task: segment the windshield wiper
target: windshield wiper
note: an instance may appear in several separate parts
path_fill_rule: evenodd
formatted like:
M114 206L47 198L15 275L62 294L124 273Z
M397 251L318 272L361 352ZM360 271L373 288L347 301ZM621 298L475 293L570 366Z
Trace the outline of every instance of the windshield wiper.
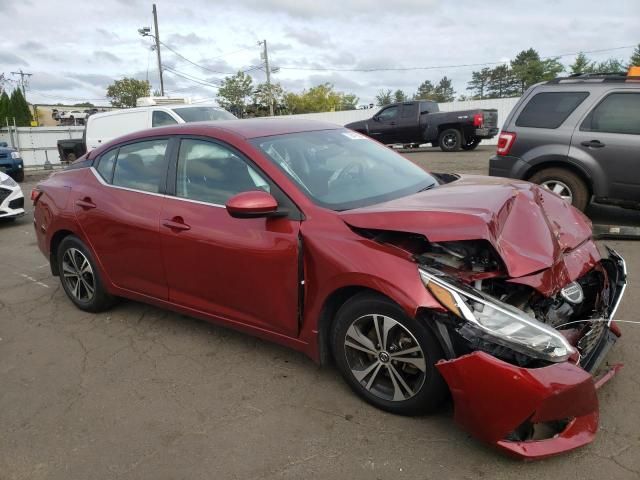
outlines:
M433 183L421 189L416 192L417 193L423 192L431 189L437 185L439 184L436 182Z

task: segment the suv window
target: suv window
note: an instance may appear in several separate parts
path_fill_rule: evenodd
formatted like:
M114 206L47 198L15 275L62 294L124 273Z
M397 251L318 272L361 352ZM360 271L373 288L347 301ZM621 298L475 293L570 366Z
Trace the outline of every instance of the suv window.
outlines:
M245 191L258 190L271 191L268 182L241 158L228 148L211 142L200 140L185 139L181 142L177 164L176 193L178 197L220 205L224 204L232 196Z
M416 103L404 103L403 106L402 114L402 118L414 118L417 116L418 104Z
M166 112L161 110L157 110L152 112L152 127L156 127L172 125L178 123L173 117Z
M144 141L123 146L119 150L113 176L113 185L154 193L159 192L161 183L166 171L165 153L168 143L167 139Z
M568 117L584 100L590 94L587 92L545 92L534 95L521 112L516 122L516 126L523 127L541 128L554 129L559 127Z
M392 119L396 117L398 113L398 106L396 105L387 108L383 110L378 114L378 118L381 120L388 120Z
M586 131L602 132L640 135L640 93L612 93L596 106L581 125L581 130Z
M101 156L97 168L98 172L103 178L107 183L111 183L113 174L113 169L118 150L117 149L113 149Z

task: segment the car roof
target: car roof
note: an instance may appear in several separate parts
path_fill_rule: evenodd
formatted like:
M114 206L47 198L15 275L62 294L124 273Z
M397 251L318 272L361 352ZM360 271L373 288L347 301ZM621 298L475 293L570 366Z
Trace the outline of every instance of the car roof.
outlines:
M200 103L201 104L191 104L178 103L174 104L164 104L118 109L105 112L100 112L92 115L92 119L99 118L126 113L141 111L147 111L151 109L166 108L170 109L177 108L202 107L207 107L212 108L223 111L223 109L217 105Z

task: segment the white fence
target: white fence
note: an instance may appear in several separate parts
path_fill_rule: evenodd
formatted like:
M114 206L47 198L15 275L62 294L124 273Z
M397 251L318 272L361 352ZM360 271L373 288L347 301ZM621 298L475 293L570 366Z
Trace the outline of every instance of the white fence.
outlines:
M10 132L5 129L0 129L0 141L4 141L21 152L26 167L35 167L44 165L46 160L53 164L60 163L57 147L57 140L82 137L84 127L20 127ZM439 103L440 111L448 111L474 109L498 109L498 125L500 129L504 121L519 98L505 98L501 99L477 100L459 102ZM282 117L316 119L342 125L352 122L369 118L374 115L377 109L345 111L288 115ZM482 143L489 144L497 144L497 137Z
M57 141L60 140L74 138L81 138L83 133L84 127L79 127L19 127L14 130L13 126L9 132L6 128L0 130L0 141L5 142L10 146L19 150L24 161L25 167L36 167L44 165L47 159L52 164L59 164L60 160L57 148Z

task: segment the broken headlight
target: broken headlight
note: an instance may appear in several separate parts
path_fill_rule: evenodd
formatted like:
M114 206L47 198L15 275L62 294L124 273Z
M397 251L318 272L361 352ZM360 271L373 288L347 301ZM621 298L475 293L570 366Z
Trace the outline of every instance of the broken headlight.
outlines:
M440 303L452 313L470 323L486 339L532 357L554 362L565 361L575 350L563 336L554 329L542 323L518 309L485 294L431 268L419 268L421 278L426 287Z

